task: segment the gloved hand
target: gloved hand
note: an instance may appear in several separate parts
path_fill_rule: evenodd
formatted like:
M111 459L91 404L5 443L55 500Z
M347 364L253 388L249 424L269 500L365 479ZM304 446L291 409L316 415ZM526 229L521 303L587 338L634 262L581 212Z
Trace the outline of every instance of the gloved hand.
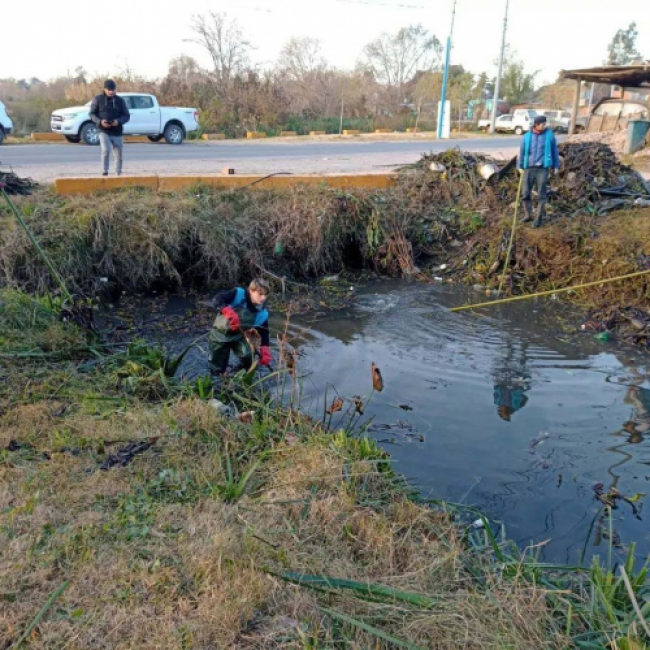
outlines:
M260 365L265 366L269 366L272 360L270 349L268 346L262 346L260 349Z
M229 320L229 329L234 332L238 331L241 327L241 322L239 317L232 307L224 307L221 312L222 315Z

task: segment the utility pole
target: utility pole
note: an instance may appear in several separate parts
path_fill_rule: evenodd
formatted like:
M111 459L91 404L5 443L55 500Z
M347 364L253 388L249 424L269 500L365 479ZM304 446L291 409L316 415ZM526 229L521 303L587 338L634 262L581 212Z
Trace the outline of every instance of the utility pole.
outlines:
M450 55L453 31L454 27L456 7L456 0L454 0L452 13L452 17L450 33L447 39L446 47L445 64L443 75L441 97L441 105L439 114L437 138L442 139L443 124L445 115L445 108L447 84L450 59Z
M505 53L507 24L508 16L509 0L506 0L506 6L504 20L501 50L499 61L497 77L495 87L490 128L490 133L494 133L498 109L498 105L501 81L503 62Z

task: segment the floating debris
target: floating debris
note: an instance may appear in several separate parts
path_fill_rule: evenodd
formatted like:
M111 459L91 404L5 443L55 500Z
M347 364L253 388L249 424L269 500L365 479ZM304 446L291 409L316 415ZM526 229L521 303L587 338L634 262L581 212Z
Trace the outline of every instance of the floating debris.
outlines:
M384 385L383 378L380 370L373 361L371 368L373 389L379 392L383 391Z
M326 413L331 415L342 410L344 403L343 399L338 396L326 410Z

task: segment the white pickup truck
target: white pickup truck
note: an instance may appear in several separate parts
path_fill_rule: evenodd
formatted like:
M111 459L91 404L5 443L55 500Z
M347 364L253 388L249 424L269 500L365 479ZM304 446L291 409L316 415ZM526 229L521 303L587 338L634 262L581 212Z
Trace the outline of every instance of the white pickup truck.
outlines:
M11 134L13 129L13 125L12 121L7 112L4 104L0 100L0 146L4 141L6 136Z
M495 124L495 132L500 133L500 132L507 133L514 131L514 127L512 123L513 118L512 114L505 114L497 117ZM491 119L478 120L478 129L488 131L491 124Z
M167 143L177 145L182 143L187 134L198 130L198 110L194 108L172 107L161 107L154 95L139 93L118 93L125 100L131 116L129 122L124 125L124 135L145 135L153 142L158 142L164 137ZM56 110L51 115L51 128L53 132L61 134L70 142L76 143L82 141L88 145L99 145L99 132L96 125L91 121L89 113L91 102L86 105Z

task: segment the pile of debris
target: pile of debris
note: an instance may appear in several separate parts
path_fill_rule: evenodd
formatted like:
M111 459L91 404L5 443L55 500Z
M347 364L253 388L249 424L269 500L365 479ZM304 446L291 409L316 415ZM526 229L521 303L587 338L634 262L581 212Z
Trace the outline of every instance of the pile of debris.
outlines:
M580 214L603 215L612 210L637 205L648 205L650 200L650 185L632 167L621 164L609 146L598 142L569 142L559 145L561 168L550 184L548 210L550 217L575 216ZM507 162L483 155L453 149L442 153L425 155L416 163L402 167L399 171L406 172L416 170L422 173L433 199L441 204L441 209L454 210L470 207L480 213L501 213L515 201L519 179L516 172L516 157Z
M0 186L2 186L7 194L12 195L29 195L32 191L38 187L38 183L29 178L22 178L18 176L12 171L4 171L0 168Z
M577 214L594 214L603 215L614 209L639 205L647 205L650 200L650 185L631 167L621 164L612 150L608 145L597 142L570 142L559 145L561 165L556 181L552 183L554 191L548 203L555 215L573 216Z
M623 155L627 137L627 129L623 129L615 132L604 132L582 133L571 136L568 142L571 144L594 143L599 143L610 147L613 153L619 157Z

